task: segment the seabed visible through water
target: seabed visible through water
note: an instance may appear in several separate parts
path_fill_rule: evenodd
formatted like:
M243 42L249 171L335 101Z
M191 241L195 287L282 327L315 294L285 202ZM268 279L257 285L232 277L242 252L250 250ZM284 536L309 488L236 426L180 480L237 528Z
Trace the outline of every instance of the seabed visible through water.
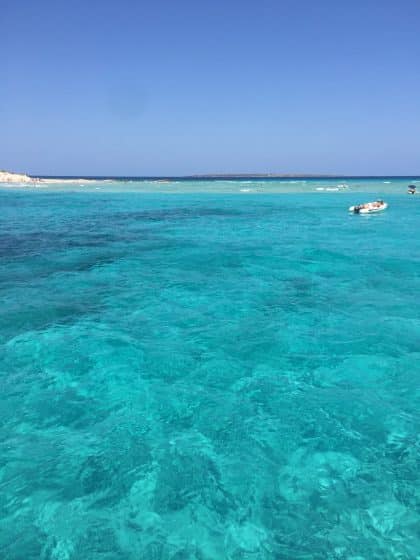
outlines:
M0 370L1 374L0 553L3 560L119 560L250 559L414 560L419 554L419 463L420 255L418 237L420 201L384 180L380 184L352 186L348 192L304 192L285 194L241 192L254 186L235 185L238 193L162 193L118 192L118 186L34 190L0 189ZM372 216L349 216L347 207L378 195L389 203L388 211Z

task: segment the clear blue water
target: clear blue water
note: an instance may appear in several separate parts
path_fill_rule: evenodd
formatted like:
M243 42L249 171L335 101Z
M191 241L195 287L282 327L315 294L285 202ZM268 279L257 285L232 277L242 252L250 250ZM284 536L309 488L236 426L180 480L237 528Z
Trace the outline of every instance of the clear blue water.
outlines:
M420 200L386 184L375 186L378 193L389 187L387 212L369 216L349 216L347 206L362 201L358 193L372 190L371 184L348 193L320 191L296 194L154 194L75 188L70 192L6 189L0 190L0 426L0 555L3 560L130 560L415 559L419 552L419 483L420 255L419 232Z
M338 190L338 185L347 185L350 192L356 195L370 194L383 195L406 193L408 184L416 184L420 192L420 177L406 177L315 177L275 178L268 177L254 178L249 177L233 178L221 178L208 179L203 177L192 180L186 178L160 179L127 177L119 180L94 178L88 179L80 184L69 184L64 182L51 185L45 184L39 184L32 190L62 191L67 192L126 192L149 193L200 193L239 194L310 193L325 194ZM0 189L8 186L0 183ZM28 186L23 186L24 190L29 191Z

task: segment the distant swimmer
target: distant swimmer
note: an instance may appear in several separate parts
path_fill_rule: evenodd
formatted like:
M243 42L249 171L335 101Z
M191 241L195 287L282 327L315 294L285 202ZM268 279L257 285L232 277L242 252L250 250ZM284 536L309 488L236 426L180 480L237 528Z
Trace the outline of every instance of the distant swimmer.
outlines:
M411 185L408 186L408 194L412 194L412 195L416 194L416 185L411 184Z

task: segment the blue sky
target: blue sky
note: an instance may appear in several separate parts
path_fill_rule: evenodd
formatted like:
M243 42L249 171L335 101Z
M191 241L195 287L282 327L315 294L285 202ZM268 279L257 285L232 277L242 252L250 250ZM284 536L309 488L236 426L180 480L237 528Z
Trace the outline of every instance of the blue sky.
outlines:
M152 175L224 172L285 172L355 174L420 174L420 0L316 0L202 1L80 0L3 0L0 54L2 81L0 92L0 167L37 174L114 175Z

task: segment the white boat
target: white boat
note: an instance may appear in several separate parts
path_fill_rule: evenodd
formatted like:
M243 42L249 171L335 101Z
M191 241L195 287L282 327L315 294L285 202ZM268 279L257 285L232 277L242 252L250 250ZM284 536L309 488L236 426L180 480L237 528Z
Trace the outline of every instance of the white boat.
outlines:
M351 206L348 211L356 214L367 214L380 212L385 210L388 206L388 204L381 200L377 200L379 201L370 202L358 205Z

